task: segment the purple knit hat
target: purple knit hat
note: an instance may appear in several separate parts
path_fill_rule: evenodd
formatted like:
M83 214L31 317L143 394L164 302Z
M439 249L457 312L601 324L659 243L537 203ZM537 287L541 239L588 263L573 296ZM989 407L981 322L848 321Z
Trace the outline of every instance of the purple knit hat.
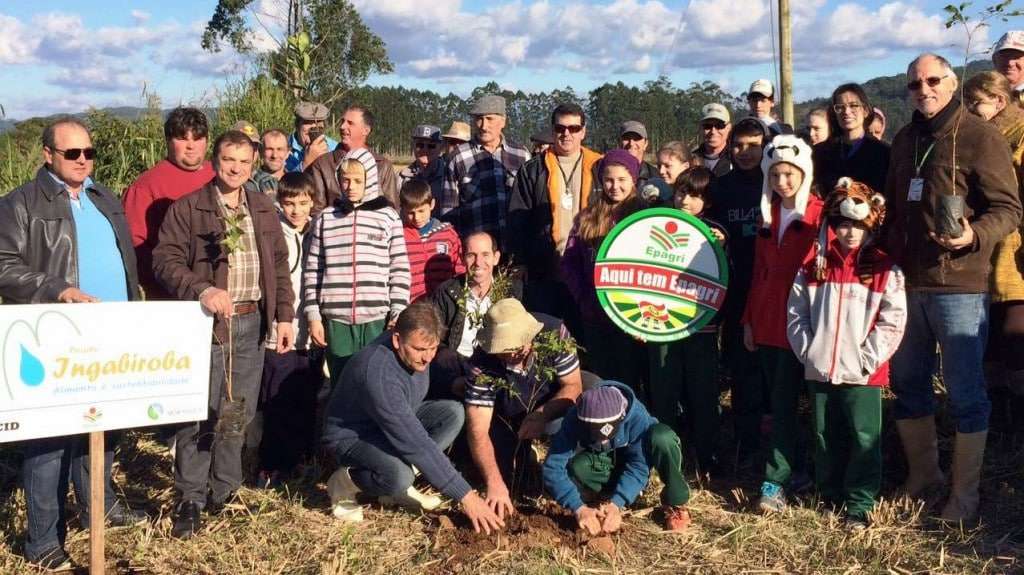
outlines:
M638 180L640 167L639 161L627 151L622 149L615 149L606 153L600 161L599 170L599 174L603 174L606 167L611 164L618 165L625 167L632 177L635 184Z
M614 386L604 385L585 391L580 397L577 403L577 416L582 422L603 424L621 419L625 413L628 402L624 395Z

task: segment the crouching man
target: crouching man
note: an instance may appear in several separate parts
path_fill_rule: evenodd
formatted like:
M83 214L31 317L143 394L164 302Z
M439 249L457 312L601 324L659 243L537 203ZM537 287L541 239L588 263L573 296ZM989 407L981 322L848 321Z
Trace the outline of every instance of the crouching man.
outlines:
M477 347L469 361L472 371L465 394L468 443L473 459L486 483L486 502L501 517L514 511L508 487L516 484L516 474L525 463L524 455L532 440L557 433L562 418L582 391L580 364L573 341L561 320L542 314L531 315L517 299L507 298L497 302L488 309L477 338Z
M346 365L328 403L323 442L341 466L327 482L334 516L344 521L362 521L363 511L354 498L360 492L388 503L429 511L441 505L440 498L422 493L413 486L415 475L419 471L429 484L445 496L460 503L462 512L468 517L477 531L489 532L503 527L503 522L471 488L444 453L457 436L464 422L464 410L458 402L448 400L424 401L429 385L429 368L440 342L441 322L432 305L425 301L412 304L400 314L393 329L385 332L352 357Z
M689 498L689 489L682 472L682 454L680 440L670 427L654 419L628 386L614 381L607 381L582 393L576 405L568 411L559 432L554 438L543 468L543 478L546 489L557 502L574 513L580 527L592 535L616 532L621 526L623 509L637 498L649 480L651 467L656 469L664 485L661 495L666 530L683 532L691 522L686 505ZM581 488L587 492L589 502L584 502Z

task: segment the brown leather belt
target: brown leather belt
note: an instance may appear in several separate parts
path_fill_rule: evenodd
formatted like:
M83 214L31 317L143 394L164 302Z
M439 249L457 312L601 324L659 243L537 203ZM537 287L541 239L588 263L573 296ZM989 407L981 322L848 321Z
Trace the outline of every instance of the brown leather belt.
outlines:
M259 309L258 302L254 301L244 301L242 302L237 302L233 304L233 315L242 315L257 312Z

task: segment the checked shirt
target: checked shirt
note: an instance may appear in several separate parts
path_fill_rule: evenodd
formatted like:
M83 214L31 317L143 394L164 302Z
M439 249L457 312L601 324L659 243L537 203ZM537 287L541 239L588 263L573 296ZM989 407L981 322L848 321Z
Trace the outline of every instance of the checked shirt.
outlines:
M516 173L531 156L525 148L510 143L503 138L501 145L493 154L487 150L475 139L456 148L449 160L439 211L441 218L454 224L461 237L479 231L490 232L500 239L500 233L505 227L509 199Z

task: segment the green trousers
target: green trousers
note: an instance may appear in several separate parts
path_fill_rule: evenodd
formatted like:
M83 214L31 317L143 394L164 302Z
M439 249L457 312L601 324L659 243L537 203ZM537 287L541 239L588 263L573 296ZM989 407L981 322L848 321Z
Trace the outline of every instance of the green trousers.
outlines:
M650 427L643 437L643 448L649 466L657 471L664 485L661 495L661 502L666 505L685 505L689 499L689 488L682 472L682 464L683 460L680 439L670 427L661 422ZM616 461L616 451L600 452L585 449L573 457L570 463L570 473L579 486L594 492L609 495L613 493L624 468L622 464Z
M763 373L770 387L770 397L772 421L772 431L770 441L770 450L766 466L765 480L784 486L789 480L792 472L799 463L799 437L800 431L798 415L799 396L805 385L803 365L791 350L766 346L762 346L757 349L758 359Z
M385 321L379 320L366 323L353 325L330 319L326 324L325 328L328 347L326 351L326 358L330 373L331 390L335 387L340 378L344 366L351 357L384 331Z
M839 506L845 505L848 516L864 519L874 506L881 485L882 467L881 429L882 423L881 388L872 386L842 385L810 381L808 385L814 408L815 452L815 480L818 491L825 502Z
M718 442L720 407L719 403L717 345L717 333L697 333L685 339L670 343L653 343L648 345L650 412L661 422L668 425L679 435L683 435L683 423L678 415L681 401L684 408L688 444L694 446L699 467L703 470L714 462Z

